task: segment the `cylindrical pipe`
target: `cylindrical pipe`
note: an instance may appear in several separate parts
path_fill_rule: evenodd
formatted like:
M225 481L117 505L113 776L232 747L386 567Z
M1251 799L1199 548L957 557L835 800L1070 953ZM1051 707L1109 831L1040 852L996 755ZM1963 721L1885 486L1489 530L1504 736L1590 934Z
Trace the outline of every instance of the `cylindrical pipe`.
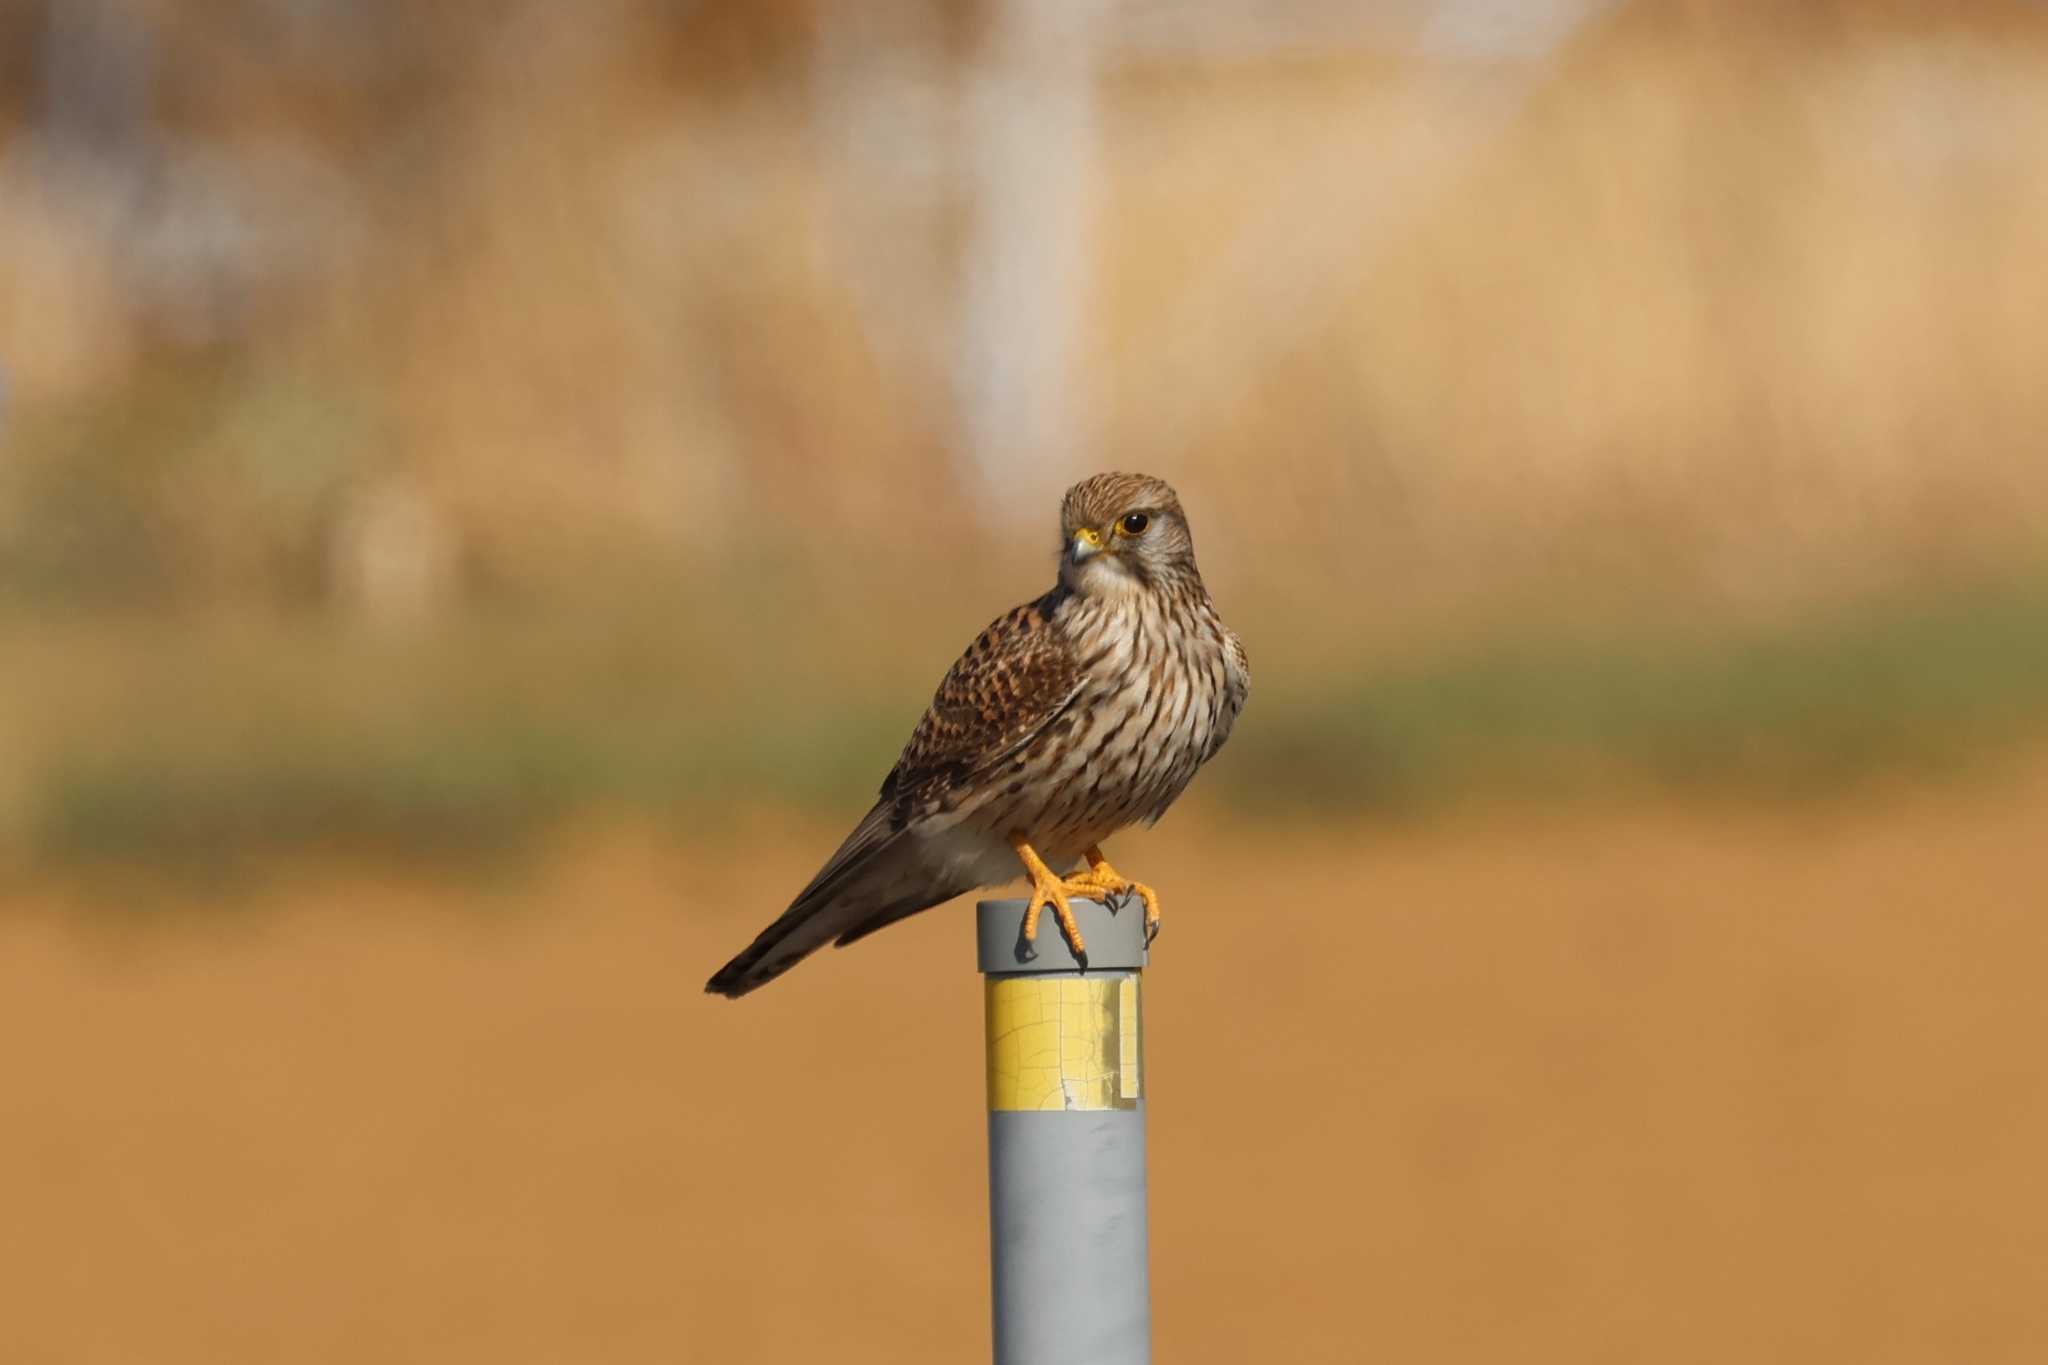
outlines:
M977 923L980 970L985 974L994 1345L995 1365L1149 1365L1150 1327L1140 973L1146 962L1142 912L1134 900L1117 913L1092 901L1072 901L1087 951L1087 967L1076 961L1051 913L1045 915L1033 946L1020 940L1025 901L980 902Z

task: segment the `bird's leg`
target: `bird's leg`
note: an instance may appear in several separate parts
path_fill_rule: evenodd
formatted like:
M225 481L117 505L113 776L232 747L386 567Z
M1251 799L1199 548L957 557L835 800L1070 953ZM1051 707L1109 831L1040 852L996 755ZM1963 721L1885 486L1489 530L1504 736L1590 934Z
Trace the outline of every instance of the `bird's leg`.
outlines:
M1021 834L1012 834L1008 839L1034 885L1021 930L1025 942L1034 942L1041 913L1046 906L1051 906L1075 957L1085 962L1085 946L1082 935L1069 903L1067 883L1052 871Z
M1143 904L1146 942L1148 946L1159 933L1161 914L1158 897L1153 888L1126 878L1110 865L1098 846L1091 846L1085 851L1090 871L1066 880L1064 888L1069 895L1089 896L1106 894L1119 897L1136 894Z

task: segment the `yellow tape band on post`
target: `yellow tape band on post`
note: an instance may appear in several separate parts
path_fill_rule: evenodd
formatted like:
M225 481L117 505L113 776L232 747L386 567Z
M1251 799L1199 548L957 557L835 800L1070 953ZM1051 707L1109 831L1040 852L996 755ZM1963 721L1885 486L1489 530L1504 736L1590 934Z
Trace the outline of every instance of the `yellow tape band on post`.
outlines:
M993 1111L1085 1111L1135 1108L1141 1092L1140 978L1128 974L1116 976L991 976L986 983L988 1106Z

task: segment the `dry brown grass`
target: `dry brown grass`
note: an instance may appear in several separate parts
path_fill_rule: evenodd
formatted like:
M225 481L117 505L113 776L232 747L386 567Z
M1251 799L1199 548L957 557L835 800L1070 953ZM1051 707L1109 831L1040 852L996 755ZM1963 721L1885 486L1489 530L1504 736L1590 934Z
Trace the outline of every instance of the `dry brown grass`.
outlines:
M1471 816L1426 832L1329 828L1247 842L1215 822L1179 822L1125 850L1171 897L1148 999L1156 1317L1162 1360L2031 1361L2048 1323L2038 1285L2048 1212L2035 1174L2048 1123L2036 1052L2045 1028L2037 836L2048 811L2048 771L1974 794L1891 794L1792 818L1671 809ZM299 863L221 900L167 894L104 876L31 888L0 922L0 1207L0 1356L21 1361L662 1361L962 1361L984 1351L986 1301L978 997L957 907L813 964L738 1006L698 995L696 983L803 879L837 830L763 817L716 843L590 830L500 883L469 886Z
M2032 358L2048 350L2048 288L2034 258L2048 221L2048 22L2036 7L1642 5L1594 26L1533 74L1477 73L1400 57L1126 67L1106 78L1089 296L1076 375L1092 452L1042 451L1048 463L1140 463L1177 478L1204 509L1203 547L1218 572L1259 599L1328 595L1358 625L1654 591L1768 611L1773 603L1987 566L2039 548L2048 514L2038 442L2048 411ZM710 573L737 549L830 576L851 555L890 554L909 524L1042 525L1044 510L971 508L958 488L947 299L958 294L972 222L964 181L911 195L841 159L807 84L814 34L798 6L685 15L625 4L601 24L485 5L424 26L361 21L379 81L350 87L303 50L232 62L233 36L198 12L168 29L164 103L175 132L216 138L231 158L275 139L326 167L303 273L264 286L243 330L207 351L199 414L182 423L107 420L192 373L67 215L82 206L29 179L0 218L0 241L29 265L0 290L0 335L14 371L13 531L88 580L127 534L165 542L139 582L196 598L293 596L336 512L356 486L402 474L425 493L459 539L468 589L533 591L584 581L591 560L688 552ZM96 504L128 509L95 536L45 546L35 530L45 512L93 523ZM106 496L49 504L52 484L20 473L54 460ZM974 43L960 32L927 92L946 99ZM22 575L10 583L63 598L77 583Z
M1254 573L1284 580L1307 566L1365 600L1427 598L1432 613L1474 597L1545 598L1664 592L1760 608L1987 562L2039 540L2048 514L2048 466L2038 455L2048 404L2029 359L2048 338L2048 282L2029 262L2048 221L2048 25L2038 11L1924 12L1911 24L1866 7L1836 7L1828 18L1771 9L1637 5L1579 39L1529 92L1446 71L1321 69L1167 78L1138 83L1120 103L1105 276L1110 292L1093 369L1106 383L1107 448L1186 465L1237 507L1279 508L1294 553L1270 556L1267 518L1223 531ZM1291 257L1321 262L1304 282Z

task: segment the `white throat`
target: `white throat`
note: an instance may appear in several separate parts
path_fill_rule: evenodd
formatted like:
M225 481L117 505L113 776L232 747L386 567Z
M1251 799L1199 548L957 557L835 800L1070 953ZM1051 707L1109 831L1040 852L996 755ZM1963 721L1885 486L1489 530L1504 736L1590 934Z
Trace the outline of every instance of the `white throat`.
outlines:
M1142 589L1141 581L1112 554L1098 553L1078 562L1070 556L1062 559L1060 573L1062 583L1071 591L1084 598L1109 604L1119 604L1137 595Z

